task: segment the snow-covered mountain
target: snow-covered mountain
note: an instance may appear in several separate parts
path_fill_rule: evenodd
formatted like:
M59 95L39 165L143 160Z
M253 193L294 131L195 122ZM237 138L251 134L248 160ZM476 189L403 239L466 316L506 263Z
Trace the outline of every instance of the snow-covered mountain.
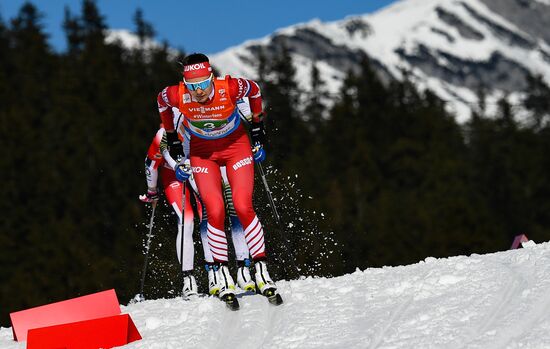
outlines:
M123 47L129 50L144 50L146 53L150 50L157 50L163 48L164 44L162 44L155 40L150 38L145 38L142 42L137 35L129 30L125 29L117 29L115 30L107 30L105 33L105 42L109 44L118 43ZM177 59L180 53L179 50L167 46L168 59L173 60Z
M477 107L479 91L483 88L489 107L503 95L509 96L511 102L517 101L527 85L526 75L542 75L550 84L550 0L401 0L375 13L349 17L336 22L324 23L316 20L282 29L264 38L250 41L211 56L211 60L222 73L255 77L257 70L257 56L261 50L270 59L283 43L290 49L297 71L298 81L305 90L309 88L311 66L316 64L330 92L336 93L341 86L343 78L349 69L357 70L359 63L365 54L373 61L382 76L401 79L403 70L411 72L411 78L421 89L430 88L443 99L450 102L448 107L455 112L460 122L469 118L471 108Z
M278 307L268 304L264 297L257 295L240 295L241 310L232 313L219 300L212 298L200 298L184 302L181 298L151 300L123 307L123 312L131 315L143 338L124 347L149 349L210 348L316 348L424 348L450 349L467 348L493 349L518 348L541 349L550 347L550 243L535 244L531 241L522 249L483 255L461 256L442 259L428 258L414 265L369 269L333 278L306 278L278 283L286 303ZM11 328L0 328L0 349L24 349L25 343L13 342Z

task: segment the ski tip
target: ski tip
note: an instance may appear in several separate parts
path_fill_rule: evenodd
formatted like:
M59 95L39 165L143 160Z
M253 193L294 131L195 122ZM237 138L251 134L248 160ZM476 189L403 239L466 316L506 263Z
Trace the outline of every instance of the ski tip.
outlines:
M227 307L232 311L238 311L240 309L240 305L238 303L234 304L226 303Z
M236 296L233 294L228 294L222 298L222 301L224 301L229 309L233 311L236 311L240 309L240 306Z
M145 298L143 294L137 294L129 301L128 305L130 305L138 303L145 301Z
M278 306L284 303L284 302L280 294L279 295L278 293L273 296L269 297L268 298L269 303L274 305L277 306Z
M278 293L277 293L276 289L268 289L264 291L264 296L268 299L269 303L273 304L274 305L279 305L283 304L283 300L280 294Z

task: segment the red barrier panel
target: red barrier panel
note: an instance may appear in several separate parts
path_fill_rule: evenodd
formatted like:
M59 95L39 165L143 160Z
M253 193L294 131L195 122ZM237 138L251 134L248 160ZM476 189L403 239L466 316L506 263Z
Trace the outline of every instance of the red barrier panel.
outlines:
M522 243L529 241L528 237L524 234L520 234L515 237L510 249L517 249L522 247Z
M15 341L25 341L27 337L27 331L31 329L63 324L117 315L120 315L120 306L114 289L67 300L12 313L10 315L14 337Z
M113 316L47 327L32 329L28 331L27 349L88 349L111 348L117 346L121 346L140 339L141 337L131 318L128 314Z

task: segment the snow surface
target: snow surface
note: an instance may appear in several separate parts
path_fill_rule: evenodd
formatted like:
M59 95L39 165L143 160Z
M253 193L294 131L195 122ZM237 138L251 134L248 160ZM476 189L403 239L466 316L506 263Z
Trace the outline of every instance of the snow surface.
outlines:
M168 349L185 348L439 348L451 349L460 348L550 348L550 243L535 244L529 241L522 249L483 255L461 256L442 259L428 258L414 265L368 269L333 278L304 278L297 280L277 282L286 303L279 307L269 305L264 297L256 295L244 295L240 297L241 311L231 313L219 300L212 298L198 298L187 302L179 298L153 300L122 307L123 312L131 315L143 339L130 344L124 348ZM0 349L24 349L26 344L13 342L11 328L0 328Z

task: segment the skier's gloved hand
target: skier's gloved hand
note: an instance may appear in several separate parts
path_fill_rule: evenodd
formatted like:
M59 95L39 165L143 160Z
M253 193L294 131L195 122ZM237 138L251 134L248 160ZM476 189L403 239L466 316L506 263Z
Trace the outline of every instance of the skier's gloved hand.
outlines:
M147 203L151 203L155 202L159 200L159 194L156 188L149 188L146 194L140 195L139 198L142 202Z
M184 156L183 147L181 140L180 140L176 131L172 131L174 132L166 132L168 149L171 157L176 161L180 161Z
M181 182L186 182L184 181L188 180L192 173L192 168L191 168L189 160L184 160L186 161L182 163L178 163L175 168L176 179Z
M266 157L266 153L262 145L258 143L252 148L253 157L255 162L259 163L265 160Z
M251 125L250 130L252 145L255 146L258 144L261 146L265 145L266 135L264 125L262 121L258 122L252 122Z
M250 132L252 144L252 149L254 161L259 163L265 160L266 154L263 145L265 143L266 135L263 123L262 121L258 122L251 122Z

